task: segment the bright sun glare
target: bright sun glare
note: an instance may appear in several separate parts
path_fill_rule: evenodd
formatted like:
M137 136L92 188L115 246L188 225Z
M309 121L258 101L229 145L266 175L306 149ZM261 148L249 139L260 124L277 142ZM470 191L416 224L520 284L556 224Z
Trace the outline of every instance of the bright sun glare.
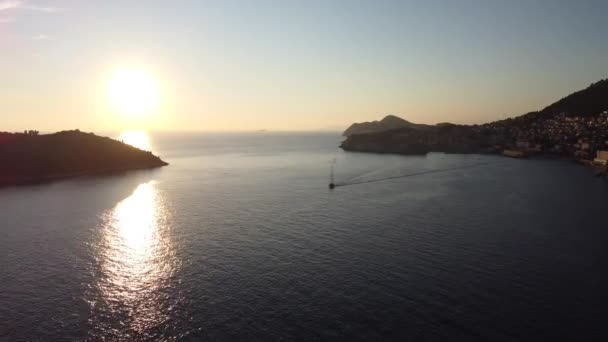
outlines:
M159 103L159 91L157 83L154 77L142 68L135 67L125 68L116 69L111 77L108 90L111 103L115 110L124 115L135 117L141 117L149 114L157 108Z
M151 147L150 140L146 132L142 131L125 131L120 133L119 140L125 143L146 151L150 151Z

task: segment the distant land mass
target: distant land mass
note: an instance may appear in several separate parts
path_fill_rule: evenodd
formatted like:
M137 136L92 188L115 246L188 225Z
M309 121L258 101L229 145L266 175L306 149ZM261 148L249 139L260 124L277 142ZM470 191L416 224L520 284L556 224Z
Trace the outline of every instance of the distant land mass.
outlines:
M415 124L394 115L386 115L382 120L378 121L367 122L359 123L354 123L343 132L343 136L350 136L356 134L372 133L381 132L393 129L404 128L418 129L421 130L430 128L433 126L421 124Z
M36 131L27 131L23 133L12 133L0 132L0 185L12 185L44 181L69 177L156 167L169 165L150 152L141 150L132 146L110 138L74 130L60 132L52 134L40 134Z
M348 151L407 154L424 154L429 152L468 153L501 152L512 149L519 155L537 153L549 153L576 157L580 159L593 159L596 152L608 149L608 79L591 84L588 88L574 93L536 112L532 112L516 117L480 125L460 125L445 123L434 125L422 125L414 124L390 114L380 121L369 122L351 125L343 134L347 137L341 144L341 148Z

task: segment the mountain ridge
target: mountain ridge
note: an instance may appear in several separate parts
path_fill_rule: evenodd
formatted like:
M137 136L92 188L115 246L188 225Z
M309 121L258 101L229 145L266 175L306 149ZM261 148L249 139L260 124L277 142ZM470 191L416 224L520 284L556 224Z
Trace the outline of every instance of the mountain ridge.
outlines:
M494 152L518 145L537 146L536 150L549 151L562 154L590 158L595 151L608 148L608 79L602 79L553 103L538 111L528 113L515 117L479 125L458 125L452 124L424 125L425 129L415 129L416 126L392 128L380 131L349 134L340 147L348 151L354 151L384 153L421 154L431 152L471 153L486 152Z
M351 124L342 134L344 136L349 136L355 134L375 133L399 128L426 129L432 126L423 124L415 124L393 114L390 114L379 120Z

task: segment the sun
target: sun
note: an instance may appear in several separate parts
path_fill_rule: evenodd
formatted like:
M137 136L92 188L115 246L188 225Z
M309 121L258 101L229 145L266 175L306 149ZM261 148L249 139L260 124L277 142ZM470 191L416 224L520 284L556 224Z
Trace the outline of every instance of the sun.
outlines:
M150 140L148 134L144 131L123 131L118 138L122 142L130 145L145 151L151 151L151 147Z
M115 70L112 74L108 86L109 99L113 108L121 114L132 117L142 117L148 115L156 110L159 104L160 93L157 81L151 74L142 68L138 67L124 67Z

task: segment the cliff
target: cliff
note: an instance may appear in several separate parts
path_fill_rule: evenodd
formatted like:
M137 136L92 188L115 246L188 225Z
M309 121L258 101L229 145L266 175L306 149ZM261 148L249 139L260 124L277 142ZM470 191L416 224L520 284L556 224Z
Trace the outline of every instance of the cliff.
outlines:
M9 185L43 181L60 178L136 169L159 167L168 164L150 152L144 151L118 141L105 137L101 137L91 133L85 133L77 131L64 131L52 134L39 135L35 132L21 133L0 133L0 185Z

